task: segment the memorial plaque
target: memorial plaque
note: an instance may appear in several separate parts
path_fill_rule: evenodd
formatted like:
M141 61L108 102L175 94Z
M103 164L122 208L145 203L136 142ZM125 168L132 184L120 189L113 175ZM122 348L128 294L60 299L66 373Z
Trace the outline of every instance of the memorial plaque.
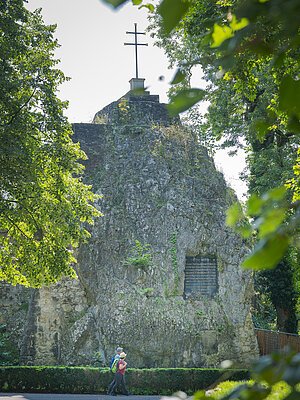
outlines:
M184 289L185 297L187 297L199 294L211 297L217 293L218 287L217 266L217 262L216 257L210 256L197 256L193 257L186 257L185 276Z

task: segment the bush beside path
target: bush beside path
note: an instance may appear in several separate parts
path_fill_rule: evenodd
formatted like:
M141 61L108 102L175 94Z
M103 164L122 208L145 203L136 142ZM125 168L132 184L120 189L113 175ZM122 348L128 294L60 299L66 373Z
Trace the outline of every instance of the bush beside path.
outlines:
M113 374L106 368L73 367L37 366L25 366L17 367L0 367L0 391L12 393L41 393L90 394L101 395L106 394L107 388L113 378ZM200 390L208 388L214 383L230 379L236 381L249 379L249 371L234 369L230 370L197 368L159 368L155 369L129 369L126 373L126 380L129 391L136 396L171 395L176 392L181 391L191 395Z

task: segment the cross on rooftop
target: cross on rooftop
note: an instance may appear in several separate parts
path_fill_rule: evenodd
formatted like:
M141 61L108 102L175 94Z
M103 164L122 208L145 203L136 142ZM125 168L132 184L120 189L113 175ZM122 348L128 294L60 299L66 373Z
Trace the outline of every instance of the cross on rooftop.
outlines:
M135 36L135 42L133 43L124 43L124 45L134 45L135 47L135 55L136 73L136 78L138 78L138 60L137 47L140 46L148 46L148 44L146 43L138 43L138 39L137 41L138 35L145 35L145 32L138 32L137 29L137 23L134 23L135 28L134 32L127 31L126 34L134 34Z

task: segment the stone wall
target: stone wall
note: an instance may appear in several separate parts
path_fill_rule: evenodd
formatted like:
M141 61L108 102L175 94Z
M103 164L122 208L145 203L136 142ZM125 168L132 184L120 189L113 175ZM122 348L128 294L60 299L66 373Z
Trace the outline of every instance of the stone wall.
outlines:
M244 242L225 225L225 210L236 200L232 191L226 185L222 174L216 171L213 161L192 133L180 126L179 120L171 120L156 98L131 99L127 101L119 100L95 115L95 124L74 124L74 141L79 141L89 157L86 163L86 179L102 197L97 203L104 214L91 229L92 239L80 248L78 254L77 281L66 280L52 287L39 290L11 289L15 293L32 293L31 308L24 309L20 315L26 321L24 330L16 323L14 338L18 340L23 363L50 364L91 364L106 365L116 345L124 346L130 366L147 367L215 366L225 359L231 359L238 365L248 365L251 359L257 356L257 346L250 315L252 288L251 274L240 269L241 261L248 250ZM213 296L199 295L185 296L184 289L186 256L215 256L218 268L218 292ZM148 263L142 264L131 262L137 253L137 242L145 254L149 254ZM137 119L135 110L143 110ZM6 293L7 303L14 301ZM6 312L8 324L13 325Z

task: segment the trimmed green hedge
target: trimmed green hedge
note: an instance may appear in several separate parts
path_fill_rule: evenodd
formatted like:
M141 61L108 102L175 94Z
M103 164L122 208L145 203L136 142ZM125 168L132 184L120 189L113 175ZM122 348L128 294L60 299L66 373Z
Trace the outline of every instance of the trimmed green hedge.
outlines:
M113 374L107 368L73 367L47 367L49 366L21 367L0 367L0 391L5 392L40 392L63 393L105 393L109 384L113 378ZM229 379L232 380L244 380L249 378L249 372L245 370L200 369L196 368L189 369L184 368L173 368L169 369L129 369L126 373L126 379L127 385L131 393L143 395L153 394L154 395L171 394L179 390L192 394L198 390L206 388L215 382Z

